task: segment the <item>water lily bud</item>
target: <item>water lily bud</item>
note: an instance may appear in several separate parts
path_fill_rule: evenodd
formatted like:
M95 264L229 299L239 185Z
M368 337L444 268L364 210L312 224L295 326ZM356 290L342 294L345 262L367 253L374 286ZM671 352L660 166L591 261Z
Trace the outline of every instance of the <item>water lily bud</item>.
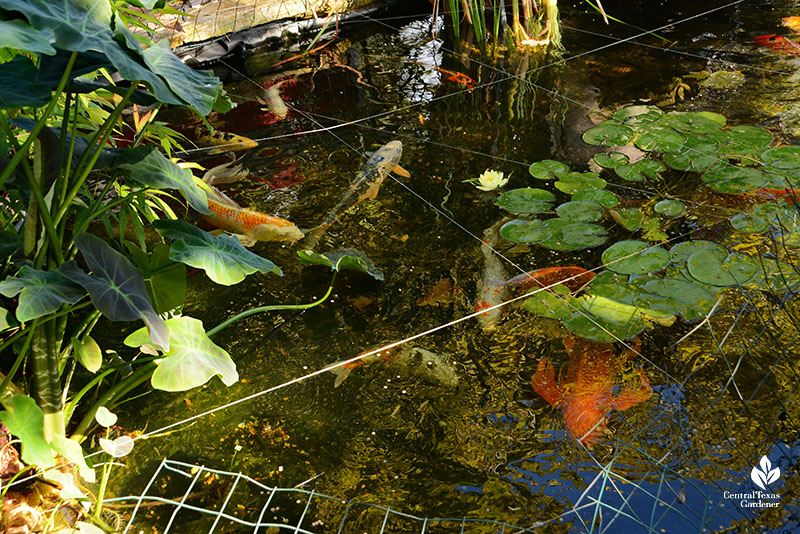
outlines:
M504 177L504 173L499 171L491 170L487 170L479 176L478 180L479 184L475 186L482 191L492 191L497 189L508 183L508 179Z

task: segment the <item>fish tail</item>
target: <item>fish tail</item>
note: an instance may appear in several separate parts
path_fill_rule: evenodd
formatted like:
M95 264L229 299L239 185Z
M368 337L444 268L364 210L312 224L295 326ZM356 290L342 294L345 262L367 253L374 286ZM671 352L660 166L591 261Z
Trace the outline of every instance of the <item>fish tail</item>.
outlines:
M329 225L324 223L320 225L311 229L305 235L305 239L303 242L303 247L309 250L313 250L317 245L322 237L325 233Z
M353 368L349 368L344 366L340 366L329 370L335 375L334 387L338 387L350 374Z

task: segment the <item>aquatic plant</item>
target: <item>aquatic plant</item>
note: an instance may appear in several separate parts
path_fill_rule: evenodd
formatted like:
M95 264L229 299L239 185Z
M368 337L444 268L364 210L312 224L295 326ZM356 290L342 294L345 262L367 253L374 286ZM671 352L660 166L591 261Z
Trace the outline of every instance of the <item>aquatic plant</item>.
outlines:
M507 184L509 179L504 177L504 173L500 171L490 170L488 169L477 178L476 188L477 188L483 191L493 191Z

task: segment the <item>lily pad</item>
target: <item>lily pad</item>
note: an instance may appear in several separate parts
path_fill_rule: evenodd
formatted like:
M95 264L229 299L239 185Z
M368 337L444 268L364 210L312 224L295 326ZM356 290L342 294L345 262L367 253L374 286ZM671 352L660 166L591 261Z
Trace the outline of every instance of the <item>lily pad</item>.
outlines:
M659 108L654 106L640 105L635 105L622 108L613 114L612 118L617 121L621 122L634 127L651 123L662 117L663 111Z
M509 241L520 243L536 243L544 240L551 236L553 233L546 221L537 220L527 221L517 219L508 222L501 226L499 233L501 237Z
M715 286L726 287L741 285L751 280L759 271L758 262L749 256L735 252L724 256L717 251L707 250L694 253L687 260L687 268L690 275L695 279L703 283Z
M642 288L646 293L636 298L635 303L640 306L658 310L663 312L682 316L685 321L692 321L706 317L713 307L716 299L713 294L696 284L685 280L665 278L658 280L653 280L644 284Z
M704 172L710 169L716 163L720 162L719 145L706 135L689 135L683 145L680 149L664 154L664 162L669 166L674 169L685 171L690 170L698 172Z
M57 271L43 271L27 266L23 266L15 277L9 277L0 283L0 294L10 298L19 294L19 300L16 312L16 317L21 323L55 312L63 304L73 304L86 295L86 290L69 280Z
M769 145L773 139L772 134L764 129L752 126L737 126L727 130L716 131L708 134L708 137L719 145L719 152L726 157L735 158L735 157L754 158L759 158L761 154Z
M572 196L573 201L577 201L590 200L598 203L606 208L612 208L618 204L619 200L615 194L609 191L602 189L590 189L579 191Z
M596 221L602 217L603 213L603 206L596 202L589 200L578 200L561 204L556 208L556 213L563 219L579 222L589 222Z
M598 145L610 147L629 144L635 135L634 129L616 120L607 120L588 130L582 136L583 141L590 145Z
M185 391L203 385L215 376L219 376L223 383L228 386L238 381L238 374L234 363L227 352L213 343L207 335L201 321L187 316L182 316L166 320L171 334L169 351L164 352L151 378L151 387L166 391ZM150 343L149 337L143 328L129 335L124 341L125 346L140 347Z
M554 184L556 188L565 193L572 195L578 192L591 189L604 189L608 185L606 181L598 177L597 173L588 172L584 173L575 172L571 172L560 176L558 181Z
M704 173L702 177L704 183L712 190L722 193L740 193L752 191L765 186L768 182L768 180L763 172L757 169L748 167L724 166Z
M739 213L731 218L730 221L731 226L738 231L745 233L761 233L769 228L769 224L768 220L755 213Z
M610 210L610 214L615 221L629 231L633 232L640 229L643 218L643 214L639 209L633 208L624 208L617 210Z
M782 146L768 149L763 152L761 156L762 160L770 167L777 169L796 169L800 168L800 146Z
M564 326L577 336L594 341L607 342L613 342L621 340L629 339L643 331L645 326L644 320L640 314L632 317L630 321L621 323L612 321L598 317L589 315L585 312L578 312L562 320Z
M637 307L619 302L602 296L594 295L586 295L577 299L579 305L586 311L593 316L617 323L626 323L636 320L642 316Z
M654 207L654 209L657 213L666 217L678 217L684 214L687 208L683 202L672 199L659 201Z
M568 305L569 295L560 296L550 291L540 291L531 297L523 301L522 306L524 309L541 317L556 319L561 319L571 314L573 309Z
M635 145L642 150L650 152L670 152L678 149L683 145L685 138L683 135L670 128L651 128L636 139Z
M343 248L321 254L308 250L304 250L298 251L298 260L301 264L308 265L324 265L335 271L350 270L361 272L368 275L377 280L382 281L384 278L382 271L376 267L373 261L363 252L353 248Z
M721 114L710 112L675 112L665 115L659 122L659 124L664 124L684 134L705 134L717 131L721 129L726 125L727 119Z
M602 152L593 156L594 163L603 168L614 169L622 165L625 165L629 163L629 157L625 154L618 152L609 152L611 153Z
M552 208L551 203L555 200L555 196L550 192L545 190L533 188L521 188L504 192L497 198L496 203L498 206L513 213L526 214L539 214Z
M601 259L605 267L610 270L622 274L644 274L657 271L665 267L670 262L670 255L666 250L658 246L652 246L644 241L632 240L618 242L605 250L602 255Z
M567 224L561 227L557 235L560 241L576 250L595 247L605 243L607 234L604 228L596 224L579 222L577 223Z
M661 162L648 159L644 159L634 164L618 166L615 170L616 174L626 180L638 182L644 181L647 177L654 178L658 178L660 172L667 169Z
M701 240L693 240L677 244L670 248L669 252L672 264L682 264L694 253L702 251L714 251L718 255L727 256L728 253L724 246L711 241Z
M556 178L561 175L569 172L569 168L566 164L553 160L541 160L530 165L529 172L533 177L542 180L548 180L552 178Z

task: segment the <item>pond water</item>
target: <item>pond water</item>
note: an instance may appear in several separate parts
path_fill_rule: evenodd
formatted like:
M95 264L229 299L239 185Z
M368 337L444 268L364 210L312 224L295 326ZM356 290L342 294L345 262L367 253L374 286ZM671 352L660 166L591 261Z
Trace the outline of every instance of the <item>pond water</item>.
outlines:
M626 361L619 343L610 359L626 382L607 386L619 397L645 377L653 392L609 414L606 432L587 448L572 437L562 409L552 407L531 385L542 357L567 367L569 334L558 322L538 317L514 303L504 307L493 329L473 319L448 324L474 312L484 271L497 280L549 266L599 267L603 250L616 241L642 237L619 227L607 213L599 223L609 233L604 245L573 251L515 244L485 233L509 214L494 204L498 193L479 191L469 180L492 168L510 179L505 189L532 187L549 190L563 203L569 196L528 173L530 163L551 158L582 172L597 148L582 142L581 134L625 105L647 103L669 110L712 111L726 115L729 124L762 125L786 145L796 132L797 58L759 45L753 36L788 33L779 20L794 14L795 2L735 2L706 16L691 18L717 3L669 1L659 5L618 3L604 7L631 25L655 29L672 44L651 36L619 42L641 31L618 24L608 27L583 5L562 7L563 59L503 51L491 59L430 30L443 28L427 14L393 16L344 29L338 40L309 59L289 63L281 91L292 111L278 122L255 99L270 78L263 70L283 57L266 51L218 68L231 78L227 90L241 105L227 116L211 118L215 127L262 140L242 161L251 177L224 189L240 203L291 220L304 229L316 226L339 199L370 153L393 138L403 142L402 165L412 176L386 179L375 201L362 203L339 218L316 246L317 253L352 246L368 255L385 276L382 282L358 272L342 272L329 301L311 310L254 315L214 337L235 359L241 381L228 389L215 379L204 387L181 395L154 392L130 405L123 426L149 432L314 372L334 362L435 329L403 345L432 351L436 358L405 353L354 368L336 387L334 373L319 374L141 440L113 480L116 495L140 494L162 457L244 474L268 486L301 488L347 501L373 504L415 516L485 519L542 532L700 532L796 532L800 525L797 467L800 448L797 303L792 292L727 290L709 321L652 326L639 335L641 356ZM199 273L191 276L187 313L212 326L255 305L309 303L324 293L331 274L322 267L300 267L295 258L300 245L258 244L253 250L280 265L285 276L253 275L234 287L216 286ZM711 201L691 172L631 183L604 171L609 189L631 208L664 198L682 198L690 209L681 218L660 221L670 245L691 239L708 239L745 252L773 253L796 266L797 248L768 249L762 235L738 234L724 220L739 209ZM314 532L501 532L496 524L423 522L365 505L347 507L341 500L286 501L268 508L268 519ZM750 473L766 455L781 479L769 486L775 507L748 508L729 495L754 491ZM225 506L228 513L255 521L266 499L256 485L242 483ZM231 488L223 476L207 477L186 502L217 511ZM173 532L209 532L214 517L182 509L170 527ZM163 531L174 507L154 505L139 514L133 528ZM164 479L150 493L181 499L187 484ZM703 72L736 72L718 88L704 81ZM216 531L254 531L223 520ZM194 160L214 163L196 151ZM523 294L511 288L505 298Z

